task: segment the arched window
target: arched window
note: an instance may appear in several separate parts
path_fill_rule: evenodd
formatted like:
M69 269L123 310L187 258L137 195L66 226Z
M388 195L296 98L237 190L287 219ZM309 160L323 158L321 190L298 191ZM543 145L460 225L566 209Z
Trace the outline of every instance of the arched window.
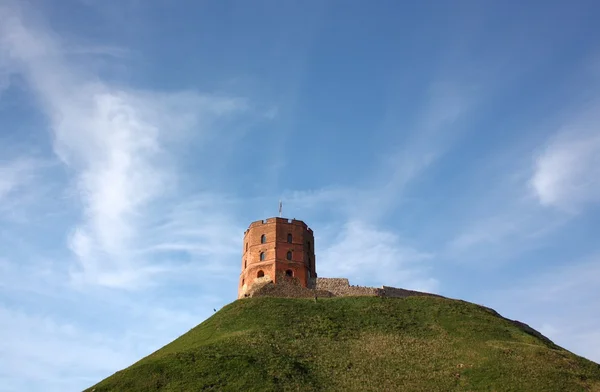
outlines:
M245 260L244 263L244 268L247 268L247 260Z
M285 276L292 277L293 277L293 271L288 269L289 270L286 270L285 274L287 275Z
M248 243L246 243L246 252L248 249Z
M292 234L290 233L288 233L287 237L287 241L288 243L292 243Z
M261 270L259 270L257 274L257 278L265 277L264 276L264 272Z
M264 261L265 259L265 254L266 253L262 252L260 254L260 261Z
M292 260L292 253L293 252L289 251L287 253L286 259L287 257L287 260Z
M264 233L261 237L261 243L264 243L262 244L266 243L266 236Z

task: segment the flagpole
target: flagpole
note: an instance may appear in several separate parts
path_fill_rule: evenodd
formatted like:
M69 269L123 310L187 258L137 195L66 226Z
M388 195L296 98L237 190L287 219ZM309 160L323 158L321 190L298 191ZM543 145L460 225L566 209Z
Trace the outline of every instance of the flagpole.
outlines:
M280 199L279 204L279 216L281 219L282 215L282 202Z

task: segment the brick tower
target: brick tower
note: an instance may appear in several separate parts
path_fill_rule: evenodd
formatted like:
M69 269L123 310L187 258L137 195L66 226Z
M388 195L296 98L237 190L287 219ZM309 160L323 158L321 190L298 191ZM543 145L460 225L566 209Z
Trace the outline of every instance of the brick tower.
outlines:
M276 284L279 279L296 279L301 286L305 287L309 286L309 279L316 277L313 231L302 221L276 217L260 221L252 222L244 234L242 265L242 271L239 283L238 298L244 298L254 284L272 281Z

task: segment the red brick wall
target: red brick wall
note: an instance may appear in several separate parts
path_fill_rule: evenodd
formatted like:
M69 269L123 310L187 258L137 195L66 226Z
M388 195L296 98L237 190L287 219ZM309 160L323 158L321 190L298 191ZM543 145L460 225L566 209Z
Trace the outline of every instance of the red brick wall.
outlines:
M309 271L312 278L316 277L314 247L314 238L312 230L302 221L279 218L270 218L263 221L258 221L251 223L244 236L241 271L238 294L238 298L243 297L245 292L257 279L257 274L261 270L276 283L277 279L277 273L285 274L287 270L293 271L293 276L297 278L303 287L307 287ZM287 260L287 252L292 251L292 260ZM266 243L261 243L261 235L266 235ZM261 251L265 254L264 261L259 260ZM292 234L292 242L288 244L288 234Z

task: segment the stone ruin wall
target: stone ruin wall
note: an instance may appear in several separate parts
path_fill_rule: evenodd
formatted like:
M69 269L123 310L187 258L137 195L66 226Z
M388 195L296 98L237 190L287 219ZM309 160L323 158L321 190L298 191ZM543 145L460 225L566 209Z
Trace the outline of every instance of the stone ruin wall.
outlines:
M254 297L266 296L277 297L300 298L334 297L357 296L367 296L380 297L401 298L413 296L431 296L442 297L438 295L410 290L385 286L379 288L350 285L348 279L344 278L321 278L311 279L308 288L302 287L296 279L292 278L278 277L276 285L272 282L259 285L258 287L252 287L247 296Z
M315 289L328 291L334 294L334 296L382 296L381 289L371 287L357 286L353 286L349 284L349 280L345 278L317 278L314 284Z

